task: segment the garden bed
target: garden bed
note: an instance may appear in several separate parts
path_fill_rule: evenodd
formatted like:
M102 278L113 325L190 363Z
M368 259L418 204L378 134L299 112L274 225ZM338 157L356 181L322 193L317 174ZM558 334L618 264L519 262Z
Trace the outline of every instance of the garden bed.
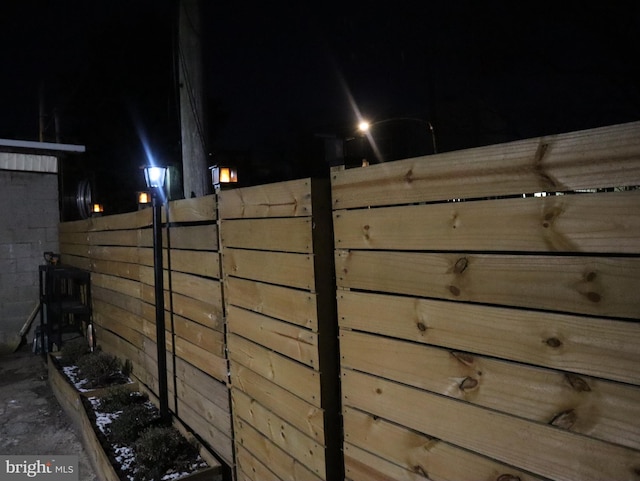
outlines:
M58 357L55 353L50 353L48 359L49 381L53 391L60 404L80 433L88 455L96 471L102 480L109 481L134 480L133 469L135 466L135 458L130 449L122 446L114 446L110 444L105 433L105 425L112 421L112 417L100 411L100 401L109 391L109 387L101 387L94 389L83 388L83 382L68 377L63 370ZM207 457L208 464L200 456L189 472L184 471L165 476L161 479L200 481L221 479L219 474L221 468L219 464L212 466L211 458ZM120 387L133 393L138 390L138 384L130 380L126 380ZM156 409L147 401L149 409ZM120 471L124 465L125 471Z

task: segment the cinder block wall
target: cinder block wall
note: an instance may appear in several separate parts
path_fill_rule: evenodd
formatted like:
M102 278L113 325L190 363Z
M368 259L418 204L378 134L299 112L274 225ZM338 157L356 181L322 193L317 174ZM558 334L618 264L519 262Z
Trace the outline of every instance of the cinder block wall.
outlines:
M58 225L59 221L58 202L58 182L56 174L33 172L8 171L0 170L0 248L0 353L13 350L19 340L18 333L37 304L39 296L38 266L43 263L43 253L47 251L58 252Z

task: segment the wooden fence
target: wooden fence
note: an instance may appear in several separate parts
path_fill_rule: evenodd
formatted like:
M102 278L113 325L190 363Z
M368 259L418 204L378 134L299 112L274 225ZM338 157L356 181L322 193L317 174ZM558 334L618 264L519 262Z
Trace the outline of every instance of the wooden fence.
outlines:
M220 192L221 241L226 294L228 338L238 479L256 481L270 479L331 480L343 478L340 442L337 342L337 325L335 321L335 287L333 280L330 195L328 182L304 180Z
M165 233L165 298L171 410L231 467L239 480L445 480L640 479L640 295L640 122L622 125L334 172L329 185L307 179L221 192L215 196L171 202L168 211L169 229ZM135 376L157 393L151 211L144 211L62 224L59 232L63 261L92 271L95 321L102 346L133 362Z
M637 479L640 474L640 300L640 189L640 124L630 124L336 172L332 176L343 402L346 478L355 481L378 479L557 479L568 480Z
M229 465L233 466L230 403L227 381L228 368L225 352L222 292L218 246L217 207L214 196L169 202L164 214L169 227L163 230L167 361L170 409L203 440ZM151 209L145 209L134 213L94 218L89 220L61 224L60 244L63 262L92 271L93 315L98 343L104 349L132 362L134 375L154 393L158 393L152 227Z

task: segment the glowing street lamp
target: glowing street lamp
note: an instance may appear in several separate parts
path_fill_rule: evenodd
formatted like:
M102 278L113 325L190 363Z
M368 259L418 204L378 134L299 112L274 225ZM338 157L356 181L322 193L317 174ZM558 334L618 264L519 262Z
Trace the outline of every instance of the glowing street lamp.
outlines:
M162 421L169 422L170 418L168 404L167 367L166 356L165 322L164 301L162 238L162 223L161 214L164 196L163 191L167 168L147 165L144 169L145 180L148 188L151 192L152 203L154 268L155 302L158 381L158 391L160 414Z
M237 169L232 167L222 166L216 166L209 167L212 177L212 184L216 190L221 188L223 184L228 184L237 183L238 181Z

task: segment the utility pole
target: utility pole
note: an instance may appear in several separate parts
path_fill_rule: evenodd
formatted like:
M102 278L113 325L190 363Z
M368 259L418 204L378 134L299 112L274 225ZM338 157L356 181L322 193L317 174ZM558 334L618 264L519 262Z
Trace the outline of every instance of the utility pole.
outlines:
M208 171L204 111L204 100L201 23L200 16L200 0L179 0L179 19L178 28L177 55L179 75L179 93L184 194L186 198L203 196L212 192L212 188Z

